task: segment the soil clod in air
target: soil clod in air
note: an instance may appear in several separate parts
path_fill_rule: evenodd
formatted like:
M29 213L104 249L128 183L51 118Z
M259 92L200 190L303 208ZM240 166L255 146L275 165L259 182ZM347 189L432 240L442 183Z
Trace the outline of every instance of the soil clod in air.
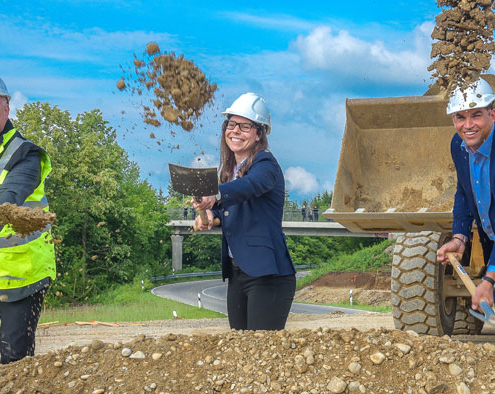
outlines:
M495 52L495 45L493 41L493 36L495 25L495 17L491 0L437 0L438 7L443 7L442 11L436 18L436 25L431 35L432 39L437 40L432 44L431 55L433 63L428 67L428 71L433 71L432 78L437 79L437 84L449 92L455 90L458 86L462 91L471 83L479 79L480 74L487 71L490 66L491 57Z
M181 126L184 131L191 131L206 105L211 104L217 87L215 83L211 83L206 76L191 60L185 59L183 55L177 56L173 53L161 52L157 43L149 42L142 59L135 58L133 62L135 68L134 73L125 73L122 79L117 82L117 87L121 90L130 90L131 94L141 95L145 91L151 94L150 105L143 105L143 116L145 123L157 127L161 125L162 121Z

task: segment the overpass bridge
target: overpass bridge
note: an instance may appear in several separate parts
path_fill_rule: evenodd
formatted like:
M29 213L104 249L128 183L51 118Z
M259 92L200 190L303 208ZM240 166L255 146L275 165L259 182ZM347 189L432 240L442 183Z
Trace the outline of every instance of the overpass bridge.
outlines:
M282 226L283 232L288 236L292 236L296 235L303 236L337 236L360 237L382 237L387 234L375 234L351 232L340 224L332 221L318 222L288 221L283 221ZM175 272L182 270L182 247L184 236L195 235L217 235L221 234L221 227L216 227L206 231L194 232L192 228L194 224L194 220L173 220L166 224L171 227L172 233L171 237L172 243L172 267Z

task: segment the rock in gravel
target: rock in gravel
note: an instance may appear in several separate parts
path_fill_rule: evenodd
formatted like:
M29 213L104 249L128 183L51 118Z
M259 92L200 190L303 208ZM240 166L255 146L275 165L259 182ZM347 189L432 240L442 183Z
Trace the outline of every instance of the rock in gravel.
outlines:
M382 364L386 357L383 353L379 352L376 352L370 356L370 358L373 363L374 364L378 365Z
M395 345L402 353L407 354L410 352L411 348L411 346L401 343L399 343Z
M91 349L95 351L102 349L104 347L104 343L100 340L93 340L91 344Z
M460 367L456 364L449 364L449 371L451 375L455 376L459 376L463 371L461 367Z
M134 359L144 359L146 357L144 353L141 351L136 351L136 352L130 355L129 358Z
M348 370L354 374L356 374L360 372L362 368L360 364L356 362L349 363Z
M458 394L470 394L471 392L471 391L467 385L463 382L460 383L456 385L456 389Z
M132 350L128 348L123 348L121 352L122 356L124 357L128 357L132 354Z
M327 389L332 393L338 394L343 393L346 389L347 385L346 382L341 379L337 377L333 377L327 386Z

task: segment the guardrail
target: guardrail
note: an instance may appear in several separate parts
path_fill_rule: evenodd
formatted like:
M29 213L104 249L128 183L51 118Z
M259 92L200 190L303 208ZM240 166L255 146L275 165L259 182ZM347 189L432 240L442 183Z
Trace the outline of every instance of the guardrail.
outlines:
M169 275L153 277L149 280L152 282L164 280L169 279L183 278L192 277L215 276L219 276L223 273L220 271L215 271L211 272L203 272L185 273L181 273ZM316 266L313 264L308 265L295 265L296 271L301 269L312 268Z
M282 221L297 221L304 222L302 221L311 222L313 221L318 222L327 222L333 220L326 219L322 214L322 209L318 212L316 221L313 214L313 210L311 216L308 209L305 218L303 218L301 210L302 209L284 208ZM169 217L169 220L194 220L196 216L196 213L193 207L187 207L186 209L178 207L180 208L169 208L167 209Z

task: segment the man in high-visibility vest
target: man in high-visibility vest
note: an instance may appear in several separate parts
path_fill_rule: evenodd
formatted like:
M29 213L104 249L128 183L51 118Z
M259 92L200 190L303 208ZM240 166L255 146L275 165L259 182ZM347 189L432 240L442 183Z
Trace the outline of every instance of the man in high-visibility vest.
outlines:
M6 364L34 354L35 342L35 333L41 311L43 300L50 283L56 277L54 248L51 238L49 226L24 237L18 236L9 224L0 225L0 341L1 363ZM6 202L32 208L39 207L48 211L48 206L44 191L44 181L51 169L50 159L44 150L22 137L9 120L9 103L10 97L5 84L0 77L0 205Z

